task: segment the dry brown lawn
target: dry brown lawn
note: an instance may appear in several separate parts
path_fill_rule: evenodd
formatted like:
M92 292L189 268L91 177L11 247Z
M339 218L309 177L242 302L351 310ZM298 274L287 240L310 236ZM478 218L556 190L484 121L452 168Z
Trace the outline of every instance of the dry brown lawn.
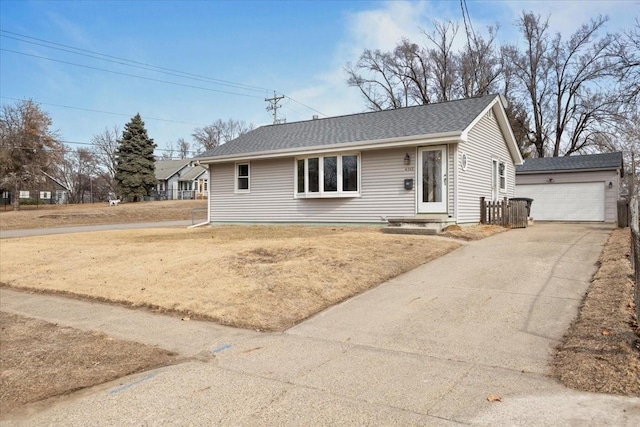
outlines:
M640 348L640 330L634 315L632 269L628 258L630 250L630 232L627 228L615 230L609 239L599 260L600 266L583 302L579 314L558 349L553 362L553 375L569 387L585 391L640 396Z
M155 201L132 203L124 203L117 206L109 206L107 202L90 204L62 205L22 206L20 211L0 210L0 230L8 230L57 227L81 225L127 223L175 220L187 220L192 218L192 209L207 209L207 200L177 200L175 201ZM197 211L198 219L206 218L206 211Z
M21 316L0 312L0 328L2 347L0 354L0 416L4 417L22 405L55 396L63 395L82 388L110 381L137 372L171 363L176 361L176 355L168 351L137 343L114 339L101 333L85 332Z
M262 330L282 330L336 303L370 288L457 248L459 243L430 237L386 235L379 228L351 227L260 226L225 226L202 229L144 229L4 239L0 247L0 284L13 287L72 294L78 296L189 314L229 325Z
M508 228L496 225L480 225L460 227L461 226L454 225L446 228L441 234L441 236L459 239L467 241L480 240L495 234L503 232L508 230Z

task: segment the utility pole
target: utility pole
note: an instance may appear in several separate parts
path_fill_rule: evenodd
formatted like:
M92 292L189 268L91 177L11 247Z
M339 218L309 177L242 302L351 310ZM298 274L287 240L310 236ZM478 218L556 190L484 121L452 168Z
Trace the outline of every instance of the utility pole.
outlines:
M631 153L632 157L631 174L631 176L630 197L635 197L636 195L636 178L635 155L635 151L634 149Z
M277 109L282 107L277 104L280 100L284 99L284 95L280 96L276 96L275 90L273 98L265 98L265 101L271 103L266 108L267 111L273 111L273 115L274 119L273 124L278 124L283 122L287 120L286 119L282 119L278 120L277 115Z

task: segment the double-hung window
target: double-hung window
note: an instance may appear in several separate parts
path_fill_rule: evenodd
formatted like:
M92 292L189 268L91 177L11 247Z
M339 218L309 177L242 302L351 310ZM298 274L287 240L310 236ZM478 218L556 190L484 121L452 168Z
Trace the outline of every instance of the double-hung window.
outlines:
M296 159L296 197L351 197L358 196L360 189L359 185L360 161L359 154L322 155Z
M236 163L235 180L235 191L238 193L248 193L250 190L250 163Z
M500 190L502 191L506 191L506 166L505 162L500 161L498 166L499 178L499 182Z

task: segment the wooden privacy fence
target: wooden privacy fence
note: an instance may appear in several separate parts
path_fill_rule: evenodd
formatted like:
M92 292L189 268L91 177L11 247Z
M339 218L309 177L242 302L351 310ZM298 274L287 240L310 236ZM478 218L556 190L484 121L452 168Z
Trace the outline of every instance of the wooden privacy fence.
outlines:
M480 211L481 215L480 222L484 224L499 225L512 228L526 228L528 225L527 201L509 201L506 197L500 201L486 201L484 197L480 197Z
M630 205L628 200L617 200L617 204L618 226L622 228L630 226L630 212L629 207Z

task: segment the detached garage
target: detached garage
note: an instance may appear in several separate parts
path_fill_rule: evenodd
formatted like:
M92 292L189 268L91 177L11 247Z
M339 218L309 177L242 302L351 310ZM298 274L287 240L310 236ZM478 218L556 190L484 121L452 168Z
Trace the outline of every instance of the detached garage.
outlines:
M582 221L617 222L617 204L620 188L620 179L623 175L623 163L622 152L562 157L526 159L523 165L516 166L516 196L534 199L531 211L531 217L537 220L560 221Z

